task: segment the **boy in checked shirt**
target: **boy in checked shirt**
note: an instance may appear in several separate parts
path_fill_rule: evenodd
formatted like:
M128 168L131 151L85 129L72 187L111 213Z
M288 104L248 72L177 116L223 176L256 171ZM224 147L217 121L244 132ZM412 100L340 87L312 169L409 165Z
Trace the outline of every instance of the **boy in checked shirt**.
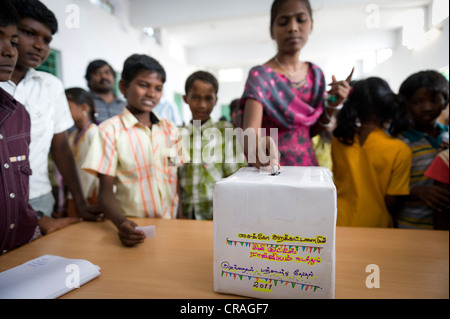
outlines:
M189 142L190 156L190 161L179 168L179 176L181 192L182 218L202 220L213 220L213 193L215 183L223 178L230 176L242 167L247 166L240 143L229 133L233 133L234 128L231 123L223 121L214 122L210 116L213 109L217 102L218 81L211 73L199 71L192 74L186 81L184 101L189 105L193 119L189 125L182 130L184 146ZM214 134L214 140L210 136Z

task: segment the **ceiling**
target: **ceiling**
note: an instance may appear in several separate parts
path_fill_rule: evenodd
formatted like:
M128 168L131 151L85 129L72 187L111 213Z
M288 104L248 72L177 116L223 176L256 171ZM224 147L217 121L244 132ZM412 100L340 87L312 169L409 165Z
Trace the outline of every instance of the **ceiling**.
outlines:
M213 68L225 68L249 66L266 62L275 52L275 45L269 35L269 19L272 0L137 0L130 0L130 18L133 25L138 28L151 27L163 30L162 35L184 47L188 63ZM396 46L399 40L398 31L411 10L432 3L432 0L312 0L314 24L313 33L308 44L302 53L302 58L317 61L326 57L357 56L359 52Z

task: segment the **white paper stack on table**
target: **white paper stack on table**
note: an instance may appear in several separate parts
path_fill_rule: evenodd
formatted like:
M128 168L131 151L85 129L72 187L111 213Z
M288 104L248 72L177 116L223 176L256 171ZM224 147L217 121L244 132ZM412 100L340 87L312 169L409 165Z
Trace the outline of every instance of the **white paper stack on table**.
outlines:
M86 260L80 259L69 259L57 256L48 255L44 255L19 266L0 273L0 299L53 299L61 296L79 287L100 275L99 267Z
M337 212L336 199L336 192L331 173L328 169L316 167L282 167L279 176L272 176L268 173L263 173L256 169L248 167L240 170L230 177L216 183L214 193L214 288L217 292L265 299L274 298L291 299L295 298L314 299L334 298L335 284L335 237Z

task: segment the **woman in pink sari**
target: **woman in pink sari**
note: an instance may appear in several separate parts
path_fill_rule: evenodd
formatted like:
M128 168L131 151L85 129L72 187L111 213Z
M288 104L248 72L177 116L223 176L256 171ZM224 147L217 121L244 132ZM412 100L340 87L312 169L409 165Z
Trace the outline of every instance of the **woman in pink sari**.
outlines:
M350 88L349 83L351 76L345 81L336 82L333 76L332 88L327 93L334 98L325 103L326 87L325 78L319 67L312 63L300 61L300 52L307 42L313 26L311 5L308 0L275 0L272 6L271 17L271 36L276 42L278 50L276 56L261 66L254 67L250 72L241 101L241 111L243 115L243 130L254 129L258 138L257 144L243 143L247 155L256 154L256 163L248 162L257 167L275 164L289 166L317 166L317 160L312 144L311 138L321 132L324 128L329 127L332 117L349 94ZM279 157L277 151L269 154L271 162L258 160L258 147L267 147L275 143L269 136L271 127L278 129L278 145ZM266 140L267 144L261 144L260 140Z

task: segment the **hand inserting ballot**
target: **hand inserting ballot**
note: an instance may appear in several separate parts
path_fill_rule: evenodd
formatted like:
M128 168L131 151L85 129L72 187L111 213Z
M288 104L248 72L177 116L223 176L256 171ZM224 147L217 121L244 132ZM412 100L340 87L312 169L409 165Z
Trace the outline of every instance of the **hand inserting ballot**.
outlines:
M279 173L281 173L278 165L273 165L272 167L272 171L271 175L273 176L277 176L281 174Z

